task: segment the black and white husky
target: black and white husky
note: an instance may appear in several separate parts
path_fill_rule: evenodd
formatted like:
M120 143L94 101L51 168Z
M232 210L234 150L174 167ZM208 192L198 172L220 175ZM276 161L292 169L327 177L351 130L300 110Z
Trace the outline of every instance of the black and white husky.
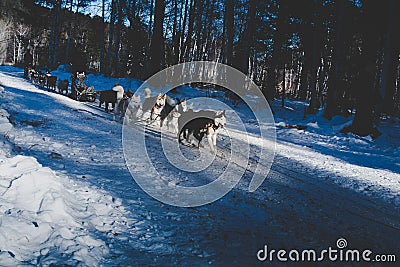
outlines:
M200 147L202 139L206 135L212 152L216 153L216 141L218 132L226 125L226 118L225 111L207 111L209 110L195 112L192 110L188 110L190 111L184 113L179 117L178 122L179 129L178 138L179 142L182 143L182 136L190 143L189 136L193 135L198 141L197 147Z

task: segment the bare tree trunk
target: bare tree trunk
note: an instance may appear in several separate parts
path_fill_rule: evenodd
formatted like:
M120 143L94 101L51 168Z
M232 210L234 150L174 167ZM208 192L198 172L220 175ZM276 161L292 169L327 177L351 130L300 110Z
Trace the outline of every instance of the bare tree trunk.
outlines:
M105 40L104 42L105 36L105 31L104 27L105 19L105 0L102 0L102 20L103 24L101 28L102 28L101 32L101 36L99 44L100 52L100 72L103 73L105 72L104 62L104 58Z
M66 54L65 57L65 63L69 63L70 61L70 50L72 35L73 22L73 17L74 17L72 13L73 1L74 0L70 0L70 4L69 13L70 17L69 20L69 24L67 34Z
M59 42L60 38L59 39L61 28L61 20L60 22L61 14L61 9L62 1L60 0L56 2L56 12L55 25L54 46L53 57L53 61L51 62L49 67L55 67L58 63Z
M384 55L381 77L380 91L379 93L380 99L379 112L383 112L387 114L393 114L394 108L394 96L396 88L396 70L399 60L398 61L399 49L399 38L394 26L398 24L399 20L396 16L396 12L399 8L399 2L395 0L389 0L387 12L388 12L387 26L385 38Z
M206 5L207 9L206 16L207 22L206 27L205 25L203 29L202 40L202 55L201 60L218 60L221 56L216 54L212 49L214 42L213 37L212 26L213 28L214 15L213 11L215 10L215 2L211 0L208 0L208 2ZM214 56L211 58L212 54Z
M184 55L183 57L185 61L189 61L190 60L192 44L192 39L194 24L195 12L196 4L197 6L196 2L201 0L190 0L190 6L189 15L188 28L187 32L186 37L184 48Z
M283 70L283 76L282 87L281 104L282 109L284 106L286 94L286 84L287 86L286 79L286 65L285 63Z
M235 59L235 66L241 71L246 74L250 74L249 67L249 62L251 54L251 50L254 45L254 38L256 26L256 16L257 6L258 0L249 0L249 8L247 16L245 29L242 34L239 41L237 55Z
M344 86L342 82L343 76L344 53L343 26L344 28L343 20L345 4L343 1L338 1L336 4L336 30L334 34L334 49L332 61L332 65L330 71L328 83L327 102L326 107L324 111L324 117L330 120L333 116L338 114L339 112L338 106L339 102L339 96L338 98L340 88Z
M0 19L0 40L6 40L0 42L0 65L4 64L7 60L8 41L10 37L10 31L12 26L12 22L8 19Z
M114 50L112 64L112 75L120 75L119 57L120 41L122 24L122 20L123 16L122 11L122 6L121 1L124 1L122 0L117 0L117 4L116 2L118 15L117 18L117 26L115 34Z
M287 23L286 21L288 13L286 3L281 0L279 8L276 28L273 40L273 49L272 56L268 73L267 81L266 85L264 89L264 93L268 99L274 99L276 92L276 86L280 83L280 79L279 74L282 67L282 58L281 60L282 52L282 47L284 36L286 29Z
M128 71L130 72L130 76L140 78L140 70L142 69L140 65L140 55L143 47L140 46L140 38L138 26L140 28L137 11L140 7L137 5L135 0L133 0L128 2L127 1L123 2L127 11L127 17L130 23L128 34L128 52L131 57L130 69Z
M164 67L165 56L164 39L164 35L163 26L165 14L165 0L156 0L155 5L154 27L151 45L150 51L151 61L151 70L150 75L153 75Z
M234 28L234 1L232 0L225 0L225 5L224 24L225 40L223 50L224 48L224 63L228 65L232 65L233 55L233 50Z
M372 0L369 0L364 2L363 33L363 50L358 62L360 71L354 86L356 98L356 113L350 129L345 129L345 131L351 130L350 131L358 135L363 136L372 135L372 137L377 137L381 134L374 126L374 105L376 100L375 89L374 87L375 83L376 59L378 44L377 36L378 36L380 30L379 23L376 23L376 17L380 18L383 16L380 13L381 8L380 3Z
M57 19L58 15L56 11L57 10L57 6L58 2L59 1L55 2L54 6L51 11L51 17L50 36L49 40L48 57L48 61L47 59L48 65L51 64L52 64L55 52L55 43L56 35Z
M179 62L184 62L185 48L185 35L186 25L188 13L189 4L189 0L186 0L185 1L185 8L184 12L183 21L181 28L180 39L180 49L179 58ZM190 0L191 1L193 0Z
M110 19L109 30L108 47L105 64L105 69L106 75L110 75L112 70L110 67L111 61L111 56L113 44L114 31L114 27L116 15L116 0L112 0L112 7Z
M173 10L174 14L173 23L172 42L172 65L174 65L178 63L179 57L179 33L180 31L178 29L178 0L173 0Z
M145 71L146 75L147 75L152 72L151 59L151 54L152 38L153 26L154 18L153 20L154 14L154 6L155 0L151 0L150 5L149 24L149 30L148 28L149 36L149 41L146 50L146 59Z
M304 100L306 100L307 96L308 88L310 84L309 79L309 72L310 64L311 60L309 54L311 54L307 51L304 51L303 58L303 60L300 75L299 98L299 99ZM309 36L307 35L312 35L307 32L303 38L302 40L304 48L305 47L309 47Z
M312 44L312 58L310 72L310 77L309 81L310 83L308 87L310 91L310 102L307 111L310 114L315 114L319 106L317 88L317 79L318 69L320 64L321 54L321 26L322 28L320 17L320 4L319 0L314 0L313 3L314 10L313 11Z
M197 6L195 14L196 18L196 28L195 39L197 43L197 46L194 57L195 60L200 60L201 56L201 49L202 45L201 38L202 25L203 25L202 21L203 17L203 9L204 5L203 1L205 0L197 0Z
M153 20L154 4L154 0L151 0L150 5L149 23L149 32L152 32L153 30Z

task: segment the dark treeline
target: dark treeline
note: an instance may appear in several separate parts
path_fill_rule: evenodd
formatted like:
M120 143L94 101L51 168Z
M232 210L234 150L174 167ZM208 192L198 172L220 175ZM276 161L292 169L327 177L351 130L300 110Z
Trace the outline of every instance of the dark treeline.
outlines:
M323 108L325 118L330 119L336 115L348 115L355 112L355 118L352 126L344 129L361 135L378 134L373 125L379 124L379 116L400 115L399 68L399 38L395 30L399 22L400 3L396 0L262 0L88 0L1 0L0 5L0 63L20 64L27 48L33 52L35 64L54 68L61 64L83 61L87 69L111 76L128 76L139 79L145 79L162 68L178 63L196 60L212 60L230 65L245 73L260 86L268 99L282 98L282 105L285 98L308 100L307 113L316 113L318 109Z

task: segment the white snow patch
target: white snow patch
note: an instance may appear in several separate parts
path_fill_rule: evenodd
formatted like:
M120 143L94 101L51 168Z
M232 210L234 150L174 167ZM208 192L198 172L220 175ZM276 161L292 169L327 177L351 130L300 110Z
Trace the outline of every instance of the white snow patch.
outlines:
M90 233L92 226L100 231L120 231L119 227L127 228L127 220L124 215L125 210L112 202L112 198L103 192L71 182L67 177L58 176L50 169L42 166L32 157L18 155L10 158L2 159L0 165L0 215L0 262L12 264L16 262L27 262L31 264L49 264L54 260L58 263L60 258L66 257L66 263L75 264L80 262L90 266L97 265L102 258L109 252L107 244L101 239L94 236Z
M125 216L126 212L121 201L110 196L105 192L72 181L67 177L58 175L49 168L43 167L35 158L20 155L12 156L12 145L7 139L8 134L15 129L9 120L10 115L4 110L0 108L0 140L3 144L0 148L0 261L2 265L15 266L23 262L31 264L45 264L58 263L62 258L64 263L74 265L81 263L90 266L95 266L110 252L104 238L96 237L93 230L108 233L127 231L128 227L128 220ZM56 142L53 147L59 147Z

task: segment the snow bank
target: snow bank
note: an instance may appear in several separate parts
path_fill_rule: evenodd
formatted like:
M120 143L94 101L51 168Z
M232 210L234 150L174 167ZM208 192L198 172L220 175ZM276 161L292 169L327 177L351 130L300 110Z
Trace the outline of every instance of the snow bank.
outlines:
M21 261L32 264L45 264L61 262L71 264L83 263L90 266L96 265L109 251L107 244L102 240L91 235L88 231L95 229L112 233L127 227L127 221L123 215L123 209L118 209L113 198L92 189L72 184L67 178L57 176L51 169L41 166L34 157L17 156L0 160L0 215L0 263L7 265L14 265Z
M7 141L9 131L13 128L12 124L10 122L9 118L10 116L6 110L2 109L0 109L0 143L2 147L2 149L0 149L0 158L7 156L9 156L11 151L11 144ZM4 92L4 88L0 86L0 97L3 97Z
M7 137L14 129L9 119L10 115L4 110L0 108L0 172L0 262L2 266L15 266L21 264L48 265L52 263L60 263L74 265L81 263L90 266L96 266L110 252L105 237L115 238L114 234L127 231L128 227L128 220L125 216L126 212L119 199L113 197L104 192L73 181L64 176L58 176L54 171L39 164L35 158L20 155L12 156L12 146ZM0 95L3 90L0 86Z
M399 157L400 137L399 133L400 125L393 119L382 119L379 128L383 135L374 140L369 136L363 138L353 134L341 134L340 130L351 124L354 117L335 116L329 121L322 116L322 110L315 115L307 114L307 118L303 118L304 102L287 100L283 109L279 100L272 102L277 128L277 155L289 160L290 168L300 173L304 172L320 179L330 180L339 185L369 196L375 196L391 202L397 206L400 205L400 183L399 178L400 168ZM285 128L285 125L295 125L308 126L305 130L294 129L289 127ZM301 164L299 169L296 164Z

